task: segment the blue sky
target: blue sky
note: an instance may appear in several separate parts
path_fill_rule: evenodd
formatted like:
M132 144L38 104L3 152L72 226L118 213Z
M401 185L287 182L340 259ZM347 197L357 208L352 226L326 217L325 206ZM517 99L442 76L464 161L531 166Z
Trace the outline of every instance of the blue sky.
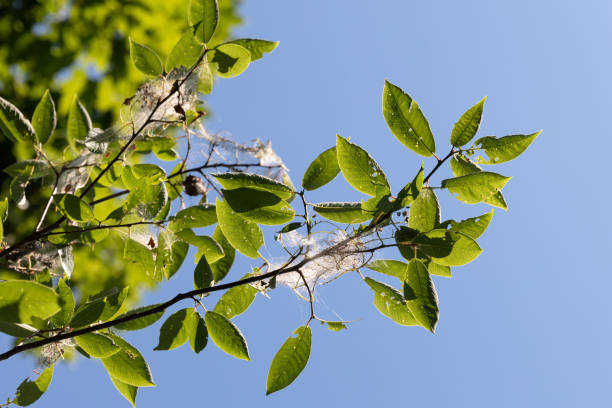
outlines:
M271 301L260 296L248 312L235 320L249 343L253 362L240 361L223 354L211 344L197 356L186 346L171 352L154 352L160 324L127 338L142 350L152 369L158 387L139 391L139 407L200 405L292 407L392 405L474 407L609 406L612 323L609 292L612 282L606 260L612 243L609 218L610 126L612 56L610 50L612 3L604 1L402 1L366 2L321 0L282 2L246 0L241 10L248 20L238 35L281 41L279 47L238 78L218 82L210 101L215 113L208 126L212 131L229 130L237 140L268 139L289 166L296 185L311 160L333 144L337 132L367 149L378 160L396 192L413 177L422 159L403 147L389 132L381 113L381 97L384 78L398 85L416 99L429 120L440 152L448 152L451 126L464 111L486 95L485 113L479 136L545 131L522 157L492 169L513 178L504 190L510 212L495 209L493 222L479 242L485 251L476 262L454 270L453 279L435 279L440 301L440 321L435 336L418 327L409 328L397 326L373 308L371 291L354 275L320 289L316 305L319 315L357 321L339 334L314 325L311 358L303 374L287 389L265 398L265 379L272 356L292 331L308 319L308 306L284 288L273 292ZM58 366L52 386L37 406L127 406L99 363L82 359L75 364ZM34 366L31 360L19 356L0 366L6 397ZM444 218L460 219L488 212L487 206L465 206L443 192L439 194ZM361 199L341 178L309 196L310 201ZM191 265L186 265L178 275L147 298L150 303L191 287ZM241 276L251 265L244 257L233 269L234 278ZM447 167L432 179L432 186L451 174ZM384 257L399 256L391 250ZM424 160L428 169L436 163Z

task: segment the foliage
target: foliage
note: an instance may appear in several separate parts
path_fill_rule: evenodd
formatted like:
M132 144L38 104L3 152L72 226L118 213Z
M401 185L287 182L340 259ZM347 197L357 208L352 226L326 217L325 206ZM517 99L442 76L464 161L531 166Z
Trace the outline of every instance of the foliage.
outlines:
M302 189L294 188L285 165L269 144L256 140L245 145L205 130L201 95L211 91L214 77L235 77L276 47L277 43L256 39L216 42L224 17L216 0L191 0L186 8L188 26L173 38L176 43L164 54L132 37L129 42L131 61L146 80L120 107L120 121L103 129L93 127L89 112L77 97L72 99L67 109L56 109L52 91L40 91L41 98L30 121L10 100L0 98L0 131L14 146L29 145L31 155L5 168L7 184L0 202L0 216L36 210L37 225L28 232L14 232L1 238L0 331L14 338L17 345L0 355L0 361L27 350L36 351L45 370L35 381L24 380L12 402L24 406L36 401L50 385L53 366L59 358L77 352L102 363L118 391L133 405L139 388L156 385L150 369L139 350L121 337L121 331L142 330L161 319L168 308L186 300L192 304L164 318L155 350L171 350L189 342L193 352L200 353L210 341L233 358L251 359L246 339L232 318L247 311L256 298L284 284L310 304L310 317L284 342L271 363L267 381L267 394L278 391L292 383L306 366L311 350L313 320L335 331L348 328L350 322L326 321L316 315L313 299L318 286L355 271L373 292L374 307L397 324L435 330L440 313L433 275L451 277L451 268L472 262L483 252L476 241L491 223L492 212L461 221L443 220L437 189L447 189L465 204L484 203L507 209L501 190L510 178L478 167L509 161L520 155L539 134L479 138L470 145L481 122L484 99L468 110L451 131L451 150L444 156L436 155L436 142L426 118L416 102L398 86L385 80L383 92L383 115L392 134L407 148L434 161L431 169L417 168L402 189L394 193L380 164L364 148L339 135L335 143L314 159L302 178ZM137 286L124 281L93 294L79 284L78 272L93 267L74 254L83 249L96 253L110 275L125 262L132 272L156 284L173 277L186 260L189 247L197 249L193 271L194 286L160 304L131 308L127 297ZM307 191L322 188L339 174L365 198L358 202L308 202ZM276 264L264 258L260 250L266 240L261 225L278 226L275 239L286 254L286 261ZM261 261L261 266L233 281L227 278L237 253ZM433 174L449 161L454 176L433 187L429 182ZM28 208L32 185L36 185L46 205ZM394 246L400 259L374 259L378 251ZM216 291L225 292L212 308L205 296ZM111 263L107 248L119 248L120 264ZM58 113L67 117L67 131L56 130ZM195 146L206 153L200 164L192 165ZM376 273L393 277L394 285L380 281ZM65 148L58 150L52 140L63 139ZM187 196L199 198L198 204L188 205Z

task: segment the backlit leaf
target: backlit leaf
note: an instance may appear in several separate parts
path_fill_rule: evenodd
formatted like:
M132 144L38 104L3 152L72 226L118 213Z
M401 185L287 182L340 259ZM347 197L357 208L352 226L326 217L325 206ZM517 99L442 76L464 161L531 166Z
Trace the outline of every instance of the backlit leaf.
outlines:
M225 189L230 190L245 187L258 190L271 192L284 200L290 199L294 194L293 190L286 185L270 178L256 174L237 172L229 172L227 173L222 173L212 174L215 178Z
M208 311L204 317L206 326L210 337L213 341L220 349L228 354L240 359L250 360L247 343L242 334L236 325L219 313Z
M0 282L0 320L7 322L22 323L30 324L39 319L45 320L60 311L59 299L57 293L52 289L44 285L35 282L22 280L7 281Z
M409 262L407 269L406 278L404 282L404 296L409 310L422 326L433 333L438 320L439 313L437 293L426 266L419 259L414 259Z
M193 30L187 30L178 41L168 55L166 62L166 72L170 72L174 68L182 67L191 68L196 63L204 51L203 46L194 36Z
M139 351L130 344L117 335L111 334L107 334L115 343L121 347L120 351L108 357L101 359L102 364L104 365L109 374L109 376L129 385L140 387L146 387L155 385L148 365Z
M54 132L57 124L57 117L55 109L55 105L48 88L43 95L34 112L32 119L32 125L35 131L37 140L41 144L45 144Z
M436 196L433 190L429 188L423 188L420 193L410 206L409 215L408 226L419 231L424 232L434 229L440 222L440 207Z
M133 386L122 382L115 378L111 376L110 378L113 384L118 391L135 407L135 400L137 395L138 387Z
M408 326L418 325L419 324L410 311L402 294L392 287L388 285L370 278L366 276L365 281L374 292L374 305L382 314L390 318L398 324Z
M343 175L350 185L360 192L373 196L379 196L389 192L390 188L385 175L376 162L365 150L358 146L337 135L337 142L336 146L338 163Z
M367 264L366 267L375 271L391 276L393 276L399 279L403 282L406 278L406 272L407 264L403 262L395 260L376 260Z
M231 245L237 250L247 256L254 258L259 258L259 249L264 243L263 233L256 223L250 221L242 217L234 211L225 201L220 201L217 197L216 207L218 222L223 234Z
M208 332L204 320L197 312L193 323L193 329L190 338L190 345L192 349L195 353L198 353L206 347L208 340Z
M319 203L312 206L315 212L323 217L335 222L345 223L349 224L354 223L361 223L372 218L373 214L362 210L362 204L359 202L328 202L324 203Z
M461 201L469 204L473 204L489 200L502 189L512 177L505 177L496 173L488 172L480 172L441 181L442 187L448 189L452 194L457 194L456 198Z
M476 150L483 149L489 159L485 159L481 156L478 157L477 162L483 164L498 164L512 160L524 152L541 132L539 131L535 133L527 135L512 135L499 138L493 136L489 136L478 139L474 144L474 149Z
M483 111L484 104L486 97L480 101L465 112L455 124L451 133L451 144L456 147L460 147L468 143L476 134L480 125Z
M35 130L31 124L21 112L20 110L8 101L0 97L0 131L10 140L14 142L23 141L27 141L33 143L36 141Z
M230 319L245 312L254 300L258 292L258 290L248 284L233 287L223 294L217 303L213 311L222 315L229 319ZM247 274L240 279L244 279L253 275Z
M200 257L200 258L194 270L194 289L201 289L206 288L211 286L213 282L213 274L205 255Z
M326 150L317 157L309 166L304 174L302 181L302 185L305 190L314 190L321 187L330 182L335 178L340 171L337 157L336 146Z
M68 139L72 141L79 140L85 140L88 136L89 132L92 128L92 123L90 117L85 108L78 99L76 95L75 95L70 106L69 110L67 126L67 133Z
M288 338L273 358L268 374L266 395L280 390L286 387L292 383L304 369L308 361L310 354L312 337L310 328L306 326L301 326L293 332L294 336Z
M222 248L224 253L223 257L214 262L210 263L211 268L215 282L221 281L227 274L231 268L235 257L235 251L234 247L230 244L223 234L219 226L217 226L213 234L213 238Z
M160 310L160 311L132 320L120 323L113 327L120 330L138 330L142 329L151 325L161 318L164 314L164 310ZM158 304L154 304L146 306L137 308L129 311L117 317L119 319L138 313L150 310L160 305Z
M130 56L135 67L141 72L147 75L157 76L163 74L163 69L162 62L158 54L151 48L135 41L130 38L129 40L130 44Z
M216 0L190 0L188 8L188 20L190 25L194 26L199 23L198 29L196 31L196 39L202 43L208 43L212 37L218 24L219 18L219 7Z
M198 314L194 310L193 308L186 308L177 311L167 318L160 330L159 341L154 350L170 350L178 347L184 344L192 337L197 321Z
M37 401L48 388L51 382L53 375L53 366L52 366L45 369L36 380L32 381L26 379L18 386L17 393L16 404L20 406L27 406Z
M92 220L94 216L93 211L90 206L77 196L72 194L57 194L52 197L54 197L54 201L62 213L70 219L79 222L86 222Z
M222 77L227 78L238 76L248 68L251 60L250 52L245 48L237 44L227 43L218 46L209 53L213 56L209 57L209 62L215 65L217 74Z
M103 358L108 357L120 351L121 347L114 342L110 337L101 334L91 333L87 333L75 337L74 339L79 346L91 356L97 358Z
M273 193L249 188L240 188L231 190L222 190L224 200L235 213L248 220L259 224L270 225L279 225L293 220L295 214L293 208L285 201Z
M227 43L233 44L237 44L243 47L248 50L251 56L251 61L257 60L263 57L264 53L268 53L271 52L278 46L279 42L274 42L265 40L257 39L236 39Z
M215 224L217 222L216 209L214 205L210 204L200 204L195 206L189 207L178 212L172 219L168 226L169 230L177 232L189 228L197 228L204 227Z

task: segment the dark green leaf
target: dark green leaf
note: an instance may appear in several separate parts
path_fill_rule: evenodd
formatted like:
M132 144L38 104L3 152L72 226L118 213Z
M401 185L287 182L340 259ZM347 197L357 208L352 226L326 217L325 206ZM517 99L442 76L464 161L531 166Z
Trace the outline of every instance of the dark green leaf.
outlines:
M203 254L200 258L194 270L194 289L201 289L209 287L212 285L214 279L213 276L212 271L206 258Z
M158 54L154 50L147 46L134 41L130 38L129 40L130 44L130 56L135 67L141 72L147 75L157 76L163 74L163 69L162 62Z
M206 326L210 337L213 341L221 350L234 357L246 360L250 360L247 343L242 334L236 325L222 315L215 312L209 311L204 316Z
M286 185L270 178L256 174L252 174L239 172L230 172L226 173L212 174L215 178L225 189L230 190L245 187L263 191L267 191L272 193L284 200L290 199L294 193L292 189Z
M87 137L89 132L92 128L92 123L89 115L84 107L75 94L69 109L67 128L67 136L70 141L81 140L85 140Z
M423 188L412 204L409 211L409 217L408 226L419 231L424 232L434 229L441 222L440 213L440 207L436 196L433 190L429 188Z
M419 232L416 230L406 227L401 226L394 234L395 241L398 246L399 251L405 259L411 259L415 257L415 253L413 244Z
M419 171L412 181L408 184L399 192L396 200L399 204L398 209L409 206L419 195L422 189L423 181L423 172L424 168L423 163Z
M228 319L230 319L245 312L255 299L258 290L248 284L232 287L226 292L223 295L219 300L214 308L214 312L218 313L224 316ZM253 275L247 274L240 279L244 279Z
M409 310L422 326L433 333L438 320L439 313L437 293L426 266L419 259L413 259L408 263L406 278L404 282L404 296Z
M32 119L32 125L35 131L37 140L41 144L45 144L54 132L57 124L57 117L55 109L55 105L48 88L43 95L34 112Z
M219 7L216 0L190 0L188 10L188 20L190 25L194 26L199 23L198 29L196 31L196 38L202 43L208 43L212 37L218 24L219 18Z
M403 90L387 81L386 80L383 92L383 115L391 131L401 143L418 154L428 157L435 153L435 141L428 122L417 103L407 94L403 92Z
M117 335L109 334L113 341L123 349L109 357L100 360L107 370L111 379L114 378L126 384L138 387L146 387L155 385L148 365L139 351L130 344Z
M234 77L239 75L247 69L251 60L250 52L245 48L236 44L227 43L225 44L221 44L211 51L212 55L209 60L211 64L215 64L217 73L220 77L229 78Z
M75 195L71 194L55 194L53 197L56 204L62 213L70 219L79 222L86 222L92 220L94 216L93 211L89 205Z
M33 159L31 160L25 160L14 163L10 165L3 169L3 171L13 177L23 176L28 179L34 179L44 177L48 175L52 174L52 170L47 161L43 160L37 160Z
M320 215L332 221L337 222L350 224L353 223L361 223L372 218L372 213L368 212L362 210L362 206L360 202L329 202L325 203L320 203L313 205L313 209Z
M220 201L217 197L216 209L219 226L227 240L234 248L248 257L255 258L259 258L259 249L264 243L263 233L256 223L250 221L242 217L232 210L232 208L224 201Z
M303 226L305 224L302 222L293 222L284 226L278 233L287 233L297 229Z
M224 200L235 213L248 220L259 224L270 225L279 225L291 221L294 217L295 213L291 206L285 201L281 199L276 195L270 192L249 188L239 188L231 190L222 190Z
M17 389L17 393L16 404L20 406L27 406L37 401L47 389L51 382L53 375L53 365L43 371L35 381L24 380Z
M128 288L126 287L120 291L116 290L104 293L98 295L89 301L79 306L76 310L70 324L71 327L75 328L87 326L98 321L106 321L112 318L120 309L127 296Z
M486 97L484 98L465 112L455 124L452 130L451 137L451 144L456 147L460 147L468 143L476 134L480 125L483 111L483 108Z
M376 162L365 150L358 146L337 135L337 158L339 166L345 178L352 187L361 192L373 196L379 196L389 193L390 189L388 182L385 175Z
M402 294L392 287L376 280L366 277L365 281L374 292L374 305L382 314L390 318L398 324L408 326L418 325L418 323L407 307L406 302Z
M197 323L197 319L199 315L195 312L193 308L186 308L177 311L167 318L160 329L159 342L154 350L170 350L180 346L187 342L193 335L193 332Z
M116 329L123 330L138 330L142 329L151 325L161 318L164 314L164 310L162 310L143 317L121 323L114 326ZM129 311L117 317L119 319L138 313L147 311L157 307L160 304L154 304L146 306L137 308Z
M524 152L541 132L539 131L535 133L527 135L512 135L499 138L493 136L489 136L478 139L474 144L474 149L482 149L488 157L488 159L478 156L477 162L483 164L498 164L512 160Z
M59 299L57 294L53 289L35 282L22 280L0 282L0 321L31 324L37 319L41 319L45 320L60 311Z
M286 387L292 383L304 369L309 359L311 346L312 337L310 328L306 326L302 326L294 331L294 336L288 338L276 354L271 364L268 375L266 395L280 390Z
M197 312L194 321L194 327L190 339L190 345L192 349L196 353L198 353L206 347L208 340L208 332L204 320Z
M75 337L74 339L79 346L92 357L101 358L109 357L114 354L120 351L121 347L114 342L110 337L101 334L91 333L87 333Z
M35 131L31 124L21 112L18 108L6 100L0 97L0 131L10 140L14 142L23 141L27 141L33 143L37 142L36 141Z
M302 185L305 190L314 190L323 186L332 181L340 171L337 157L336 146L326 150L322 153L310 164L305 173L302 180Z

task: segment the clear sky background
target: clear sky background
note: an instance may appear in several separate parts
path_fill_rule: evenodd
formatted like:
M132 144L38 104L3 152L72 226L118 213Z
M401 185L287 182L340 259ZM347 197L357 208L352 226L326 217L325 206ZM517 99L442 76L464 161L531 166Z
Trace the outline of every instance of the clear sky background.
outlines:
M235 320L249 343L252 361L246 362L225 355L211 343L197 356L186 345L174 351L153 351L161 323L126 338L140 348L151 367L158 387L139 390L139 407L219 406L304 407L394 405L441 407L598 407L611 405L611 270L607 261L612 244L609 219L612 85L611 75L612 4L608 1L386 1L374 2L339 0L280 1L246 0L241 10L247 20L238 35L281 41L276 51L250 66L240 78L219 81L209 102L215 111L209 130L229 130L237 140L268 139L289 166L296 186L311 160L334 143L336 132L369 150L387 174L395 192L412 179L422 160L392 137L381 114L381 97L384 78L394 82L418 101L429 120L440 152L448 152L451 126L467 108L488 95L480 136L544 131L524 155L513 161L490 169L513 177L504 190L510 212L495 209L493 222L479 242L484 252L474 263L455 269L453 279L435 278L440 301L440 320L435 336L420 327L400 327L380 314L372 305L372 293L358 277L350 275L318 291L316 307L320 316L357 321L338 334L314 324L311 358L303 374L288 388L265 398L265 380L272 357L291 332L307 320L309 307L285 288L272 292L270 301L259 296L249 311ZM51 388L36 406L129 406L113 388L101 363L79 359L74 365L58 364ZM0 365L4 399L34 367L32 359L18 357ZM191 262L171 280L145 298L151 303L192 287ZM331 184L309 196L310 201L361 199L340 176ZM489 210L486 206L466 206L440 191L443 219L476 216ZM230 275L237 278L249 270L252 263L242 257ZM432 181L432 186L451 174L447 166ZM434 159L425 160L426 169L434 165ZM398 258L394 250L384 256Z

